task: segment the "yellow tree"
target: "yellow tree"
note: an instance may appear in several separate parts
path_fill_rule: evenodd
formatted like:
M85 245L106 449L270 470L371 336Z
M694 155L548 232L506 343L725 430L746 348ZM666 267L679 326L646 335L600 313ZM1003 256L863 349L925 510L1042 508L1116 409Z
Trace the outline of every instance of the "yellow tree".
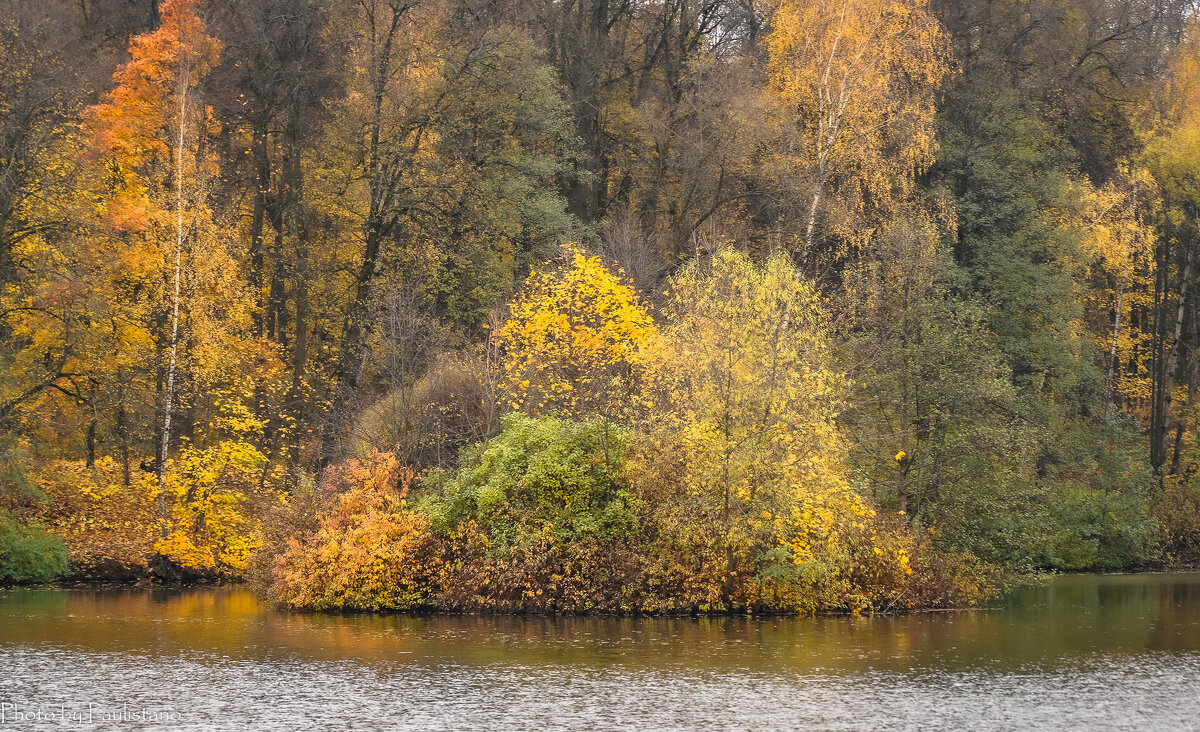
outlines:
M1115 397L1127 408L1145 407L1150 401L1149 357L1152 352L1152 336L1149 331L1131 327L1131 321L1137 313L1149 311L1154 305L1154 251L1156 238L1153 227L1141 215L1141 201L1153 199L1156 184L1145 170L1134 170L1125 181L1112 181L1098 189L1086 182L1077 184L1079 208L1065 224L1078 226L1082 232L1081 251L1088 262L1091 285L1088 289L1087 320L1092 327L1097 344L1105 354L1105 382L1104 417L1110 418Z
M911 192L914 177L933 161L935 89L949 69L948 43L935 18L928 12L926 0L782 0L772 15L768 41L770 90L782 109L786 137L777 154L784 175L802 180L798 194L805 203L803 247L811 250L822 209L841 210L841 219L827 217L834 234L850 236L854 214L863 208L865 196L879 202L902 199Z
M598 257L588 258L577 250L568 250L571 263L564 271L533 276L524 294L512 305L511 316L496 336L505 352L504 368L513 408L533 414L558 412L567 417L582 418L593 415L618 416L627 409L634 363L639 350L653 332L654 322L632 287L609 271Z
M167 518L165 472L170 445L178 360L181 288L183 277L185 240L197 217L195 197L185 195L186 162L196 154L189 146L196 138L196 113L202 109L194 97L194 87L217 60L220 42L208 35L196 14L194 0L166 0L160 9L162 25L156 30L131 40L129 61L113 75L117 85L105 101L89 110L90 129L96 150L104 158L112 174L110 187L102 203L104 219L120 234L145 236L143 246L166 251L168 332L163 340L167 345L162 420L158 450L159 507L165 539ZM172 179L169 191L154 179ZM161 247L168 235L172 245Z
M845 378L832 368L830 343L817 293L784 255L775 255L759 267L743 254L723 247L707 262L693 262L672 280L667 314L669 325L646 358L651 370L649 396L655 403L645 426L652 445L631 462L630 481L656 494L645 498L645 505L656 507L658 524L678 534L707 565L703 573L716 579L708 600L727 604L744 591L765 554L785 550L784 566L812 566L829 559L838 526L871 513L850 488L842 470L846 444L835 422L843 401Z

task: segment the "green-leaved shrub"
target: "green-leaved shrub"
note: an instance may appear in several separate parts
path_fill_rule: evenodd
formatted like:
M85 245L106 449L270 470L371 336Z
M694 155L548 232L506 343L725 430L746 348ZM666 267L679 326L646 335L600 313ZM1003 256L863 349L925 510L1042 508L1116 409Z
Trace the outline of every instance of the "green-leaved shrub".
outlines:
M66 574L68 570L68 556L66 547L60 539L51 535L39 524L22 522L14 513L0 510L0 582L45 582Z
M488 534L492 546L501 550L514 548L545 530L557 542L616 539L631 532L636 520L632 496L621 482L620 467L626 450L624 432L620 427L597 420L577 422L553 417L532 417L514 412L503 419L501 433L490 441L465 450L457 472L429 480L436 491L426 505L437 528L473 521Z

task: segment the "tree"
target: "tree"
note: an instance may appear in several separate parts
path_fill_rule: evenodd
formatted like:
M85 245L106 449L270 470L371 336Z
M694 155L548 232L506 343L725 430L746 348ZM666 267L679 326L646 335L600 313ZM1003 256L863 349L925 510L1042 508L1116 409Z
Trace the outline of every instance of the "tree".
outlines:
M0 285L15 280L20 263L16 258L14 249L24 239L71 225L57 217L44 218L35 214L47 210L36 201L52 200L62 195L63 170L55 171L52 165L53 149L63 126L69 124L77 109L78 95L69 85L70 76L61 57L52 51L55 44L63 41L51 31L52 21L24 6L11 8L0 21L0 199Z
M496 335L504 351L505 377L513 409L533 414L557 413L577 420L595 416L618 417L629 416L638 351L654 336L654 322L633 289L608 271L598 257L588 258L577 250L566 249L571 264L560 273L533 275L523 295L512 305L510 318Z
M301 452L306 425L313 419L312 397L320 391L322 370L311 373L309 354L314 327L310 290L323 279L312 271L312 259L321 255L327 212L305 198L309 171L319 167L312 154L320 149L322 124L327 118L322 100L337 95L336 76L329 62L332 39L327 27L328 12L320 3L256 0L216 6L212 26L227 44L220 63L212 72L214 105L227 131L212 142L222 148L222 170L237 190L229 195L248 216L250 225L242 233L246 242L243 269L253 300L254 334L274 343L291 377L284 383L258 390L256 411L265 418L285 411L284 419L268 419L262 439L264 452L273 458L281 452L297 470L304 462Z
M644 423L648 436L628 470L632 484L649 493L642 500L657 510L654 520L683 544L677 551L695 554L702 574L716 582L707 601L727 607L772 559L784 567L833 568L826 564L840 524L861 520L871 511L850 488L844 473L845 442L835 421L844 404L845 381L832 367L829 337L817 294L784 255L778 253L759 266L733 249L721 248L707 262L693 261L671 280L668 325L653 364L651 399L655 402Z
M105 200L105 219L117 233L148 234L152 238L162 236L170 226L174 245L166 251L168 330L158 341L167 353L163 376L162 426L158 439L157 472L160 490L159 505L165 539L167 534L166 475L175 406L185 245L200 216L193 210L200 203L195 189L196 177L185 169L188 163L197 164L197 127L205 121L206 112L195 96L195 87L214 64L221 45L207 33L195 11L195 0L165 0L160 10L162 22L156 31L132 39L129 62L114 75L117 85L105 101L89 110L94 147L121 176ZM172 177L171 192L151 179L164 173Z
M163 1L159 28L130 41L130 60L114 74L115 89L87 112L84 130L92 163L91 183L98 219L89 233L96 245L113 254L113 261L81 263L114 284L103 312L110 316L116 350L142 354L143 361L116 359L118 382L130 377L120 369L151 369L145 380L157 394L158 428L151 462L157 481L156 500L160 531L157 553L181 566L202 569L241 567L251 543L244 504L252 492L264 490L268 472L256 472L256 480L245 480L246 470L261 468L265 460L249 440L262 441L261 423L251 429L244 418L229 419L230 410L240 415L256 384L274 379L279 363L251 332L253 308L212 198L216 168L211 142L215 129L214 112L204 101L204 79L218 60L221 44L208 33L192 0ZM112 365L99 353L90 353L96 372ZM213 481L225 481L224 490L213 490ZM173 442L187 443L183 450L172 451ZM243 469L238 481L230 475L233 468ZM122 383L117 389L133 389L135 383Z
M452 325L478 331L491 307L512 290L533 261L547 255L566 238L574 223L554 189L569 138L564 110L551 75L524 34L486 15L470 18L455 16L455 8L432 2L381 2L362 3L339 22L351 40L356 72L331 132L336 167L328 177L343 180L351 195L341 197L341 216L356 227L361 246L347 265L355 272L337 348L336 385L322 436L322 459L330 458L346 422L348 408L370 379L368 346L374 327L371 316L381 284L403 285L434 304ZM446 36L447 24L460 22L462 31Z
M659 266L673 267L694 249L693 233L706 224L738 229L737 212L727 211L734 202L750 203L759 198L748 183L746 163L763 130L760 118L761 75L750 61L757 52L765 21L760 8L745 2L668 0L640 5L599 0L573 0L542 5L533 21L559 77L581 145L561 183L571 213L586 224L599 224L628 215L635 216L646 237L635 244Z
M817 220L824 210L831 233L850 240L862 234L854 217L870 199L881 209L912 194L914 178L931 165L934 147L934 92L950 69L945 36L923 0L785 0L774 11L768 40L770 89L780 105L785 127L776 163L787 177L799 177L804 202L802 247L806 257L813 253Z
M1151 334L1140 327L1139 315L1154 308L1154 253L1156 238L1146 215L1156 204L1157 185L1145 169L1135 169L1123 180L1114 177L1100 189L1085 182L1080 182L1079 207L1063 224L1079 226L1083 232L1082 251L1089 268L1089 295L1085 317L1099 346L1104 353L1104 378L1103 415L1106 420L1114 417L1114 406L1119 405L1131 415L1147 416L1145 407L1150 401L1149 359L1152 351Z

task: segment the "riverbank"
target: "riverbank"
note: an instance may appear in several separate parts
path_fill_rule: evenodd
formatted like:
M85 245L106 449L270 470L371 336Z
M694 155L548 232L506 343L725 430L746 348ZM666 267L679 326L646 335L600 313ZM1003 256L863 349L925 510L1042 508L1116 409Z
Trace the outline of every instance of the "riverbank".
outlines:
M105 577L97 574L68 576L45 582L0 583L0 589L30 589L108 591L161 589L173 591L212 588L240 588L253 593L262 601L271 604L262 589L243 577L215 576L201 576L165 578L148 575L131 575L123 573ZM293 608L279 608L287 611L308 614L356 615L361 614L414 614L424 616L468 616L589 617L762 617L792 617L798 614L794 611L781 611L768 608L737 608L726 610L715 608L689 608L651 612L618 612L599 610L585 612L521 611L498 609L455 610L423 607L398 610L368 610L346 609L334 612L316 612ZM968 605L929 607L900 606L869 611L870 616L888 616L995 608L995 602L1013 594L1046 587L1059 580L1070 577L1087 577L1121 579L1162 578L1191 574L1200 575L1200 564L1176 567L1066 573L1042 572L1010 577L1004 588L986 602ZM812 614L821 618L864 614L843 610L828 609Z
M700 535L656 509L657 498L623 491L613 501L606 483L615 477L599 462L600 473L579 478L579 496L562 495L547 503L534 492L534 468L522 466L524 494L510 489L501 505L480 511L486 491L474 486L447 485L447 475L419 478L385 454L333 467L320 486L261 510L243 567L217 564L190 567L154 551L161 536L154 519L151 489L145 486L94 488L81 478L43 482L50 499L33 515L63 541L71 563L65 584L196 585L245 582L281 608L317 612L404 611L435 613L670 615L773 615L839 613L892 613L979 606L1037 579L1029 574L978 561L969 555L943 555L897 520L871 514L823 529L832 537L807 556L795 538L772 552L727 554L716 537ZM526 420L494 442L517 441L522 460L533 461L542 452L554 454L556 440L565 444L572 459L595 471L595 431L557 420ZM529 431L550 433L551 445L529 446ZM60 468L58 476L76 474Z

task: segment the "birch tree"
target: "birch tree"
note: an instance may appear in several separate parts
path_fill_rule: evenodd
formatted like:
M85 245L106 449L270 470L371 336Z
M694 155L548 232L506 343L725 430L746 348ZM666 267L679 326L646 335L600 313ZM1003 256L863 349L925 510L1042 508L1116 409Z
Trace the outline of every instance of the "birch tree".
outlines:
M785 131L776 162L782 175L801 181L795 194L802 203L803 250L812 250L823 215L832 233L850 238L855 216L871 198L878 205L904 198L912 192L914 177L933 163L935 90L949 70L947 42L937 22L926 9L926 0L783 0L772 15L772 30L767 40L770 93L778 103Z
M164 539L168 533L167 469L177 397L177 375L180 355L182 286L194 257L187 257L191 238L204 216L199 195L202 161L198 159L199 126L204 123L207 111L197 98L197 86L218 58L220 43L208 34L197 12L197 0L165 0L160 7L162 23L157 30L134 38L130 44L130 60L113 75L116 86L104 101L88 110L88 126L93 154L102 159L109 175L107 189L101 197L102 222L111 233L134 245L123 254L136 257L140 266L153 266L150 260L157 257L162 265L162 293L151 317L162 325L156 339L161 363L161 409L155 459L161 529Z

